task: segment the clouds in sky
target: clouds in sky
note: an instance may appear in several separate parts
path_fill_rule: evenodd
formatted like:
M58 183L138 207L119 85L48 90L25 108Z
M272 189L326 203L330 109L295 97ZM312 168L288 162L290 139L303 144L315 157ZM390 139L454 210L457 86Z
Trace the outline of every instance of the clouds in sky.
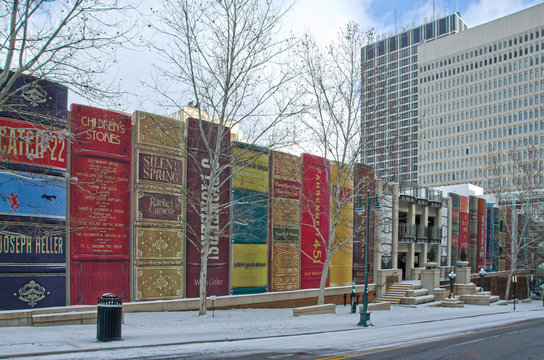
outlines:
M374 29L376 35L386 34L395 30L395 19L397 30L405 25L409 26L422 24L425 18L430 19L433 15L433 0L297 0L283 23L285 33L291 33L295 35L301 35L305 32L311 32L321 45L326 45L335 39L340 28L350 21L354 21L358 23L363 31ZM146 82L152 82L151 73L151 65L158 59L145 48L136 50L119 50L120 57L117 69L111 69L109 76L117 78L130 94L124 99L119 99L120 108L129 112L139 109L161 112L159 108L150 101L154 94L141 83ZM434 9L437 16L445 12L460 11L462 17L470 28L541 3L543 1L531 0L435 0ZM160 5L161 1L155 0L142 3L146 10ZM76 102L86 102L77 98ZM90 105L101 106L99 103Z
M462 13L462 17L470 28L496 19L525 9L541 3L543 1L510 0L481 0L477 1L470 1L467 7Z
M396 28L400 29L403 25L419 25L423 23L425 18L430 19L433 15L433 0L334 0L298 0L285 23L296 35L307 31L311 32L321 43L325 44L333 40L341 27L351 20L358 22L364 31L374 28L376 34L388 33L395 30L395 8L396 10ZM437 16L445 12L459 11L466 24L470 27L476 26L533 6L543 2L536 0L434 0L434 11Z

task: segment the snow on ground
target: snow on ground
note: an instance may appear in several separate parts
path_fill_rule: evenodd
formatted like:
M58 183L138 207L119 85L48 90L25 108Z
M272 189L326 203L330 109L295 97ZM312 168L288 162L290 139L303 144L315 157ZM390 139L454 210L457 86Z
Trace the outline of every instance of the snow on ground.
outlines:
M409 343L421 339L430 339L444 337L488 327L534 318L544 318L544 308L541 302L534 302L517 304L515 313L512 304L483 306L467 305L463 308L444 308L425 305L410 306L394 306L388 311L373 311L371 315L372 328L358 327L359 314L351 314L349 306L338 306L335 314L328 314L296 317L292 317L292 309L243 309L221 310L201 317L195 312L126 313L122 331L122 341L100 342L96 341L96 325L77 325L46 327L16 327L0 328L0 358L12 355L28 354L30 359L39 354L51 352L44 359L132 358L173 354L199 354L203 357L221 354L232 356L259 351L288 352L307 349L358 350Z

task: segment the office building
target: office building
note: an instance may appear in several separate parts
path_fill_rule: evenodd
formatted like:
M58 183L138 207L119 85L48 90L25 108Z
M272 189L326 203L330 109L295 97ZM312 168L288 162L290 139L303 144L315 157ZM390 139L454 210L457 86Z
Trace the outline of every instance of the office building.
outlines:
M362 119L363 131L362 138L364 149L361 162L376 168L377 177L389 182L399 182L402 187L417 185L418 163L418 133L419 105L418 101L419 49L421 44L437 42L468 29L457 12L447 16L427 21L423 25L409 29L402 28L401 32L393 35L377 37L375 42L362 48Z
M502 161L499 171L503 185L512 185L512 174L519 171L515 161L534 159L534 165L542 169L544 152L544 3L447 37L420 45L418 49L419 114L418 149L418 184L422 186L433 186L472 183L487 190L495 186L488 165L491 154ZM530 181L543 184L542 176L535 176Z

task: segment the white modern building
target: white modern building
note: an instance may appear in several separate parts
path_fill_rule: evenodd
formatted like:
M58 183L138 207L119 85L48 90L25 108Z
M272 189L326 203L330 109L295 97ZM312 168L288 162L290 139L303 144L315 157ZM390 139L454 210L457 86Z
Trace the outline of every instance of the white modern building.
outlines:
M516 159L534 160L534 165L542 169L544 163L544 3L522 11L441 39L420 45L418 49L419 130L418 135L418 186L438 186L471 183L487 189L493 186L488 164L491 154L502 160L499 170L503 183L511 182L511 177L517 170ZM535 184L544 183L542 176L535 176L532 180Z
M364 152L361 157L362 162L375 168L377 177L387 182L398 182L403 187L417 186L418 174L418 127L420 117L418 84L420 64L419 49L422 44L440 42L456 33L462 32L468 28L457 13L434 19L420 26L408 29L403 28L399 33L378 37L375 42L362 48L362 115ZM427 52L426 60L432 60L432 52Z

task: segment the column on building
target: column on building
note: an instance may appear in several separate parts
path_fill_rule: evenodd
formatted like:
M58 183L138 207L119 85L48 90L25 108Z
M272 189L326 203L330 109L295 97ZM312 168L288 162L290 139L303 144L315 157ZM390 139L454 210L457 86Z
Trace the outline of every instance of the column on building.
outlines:
M422 207L421 223L426 229L428 235L429 227L428 221L429 215L429 206L427 203L426 205ZM420 261L419 266L422 267L427 261L429 248L428 247L428 240L426 240L422 245L422 250L420 254Z
M412 279L412 275L414 271L415 265L415 242L411 242L407 244L406 265L405 269L406 269L405 279L410 280ZM416 223L416 203L410 203L408 207L408 212L407 225L411 227L415 227Z
M452 198L448 196L447 201L447 215L448 213L447 220L447 255L446 266L450 267L451 266L452 266L452 233Z
M392 264L392 269L398 269L398 261L399 239L399 195L399 183L393 184L392 199L392 248L391 252Z
M373 233L374 237L373 241L374 245L374 255L373 279L378 279L378 271L381 270L382 258L382 246L381 237L383 226L382 219L383 221L382 212L377 210L374 215L375 220L374 225L375 228ZM383 184L381 180L376 180L375 185L375 196L380 200L378 201L382 201L383 197Z

